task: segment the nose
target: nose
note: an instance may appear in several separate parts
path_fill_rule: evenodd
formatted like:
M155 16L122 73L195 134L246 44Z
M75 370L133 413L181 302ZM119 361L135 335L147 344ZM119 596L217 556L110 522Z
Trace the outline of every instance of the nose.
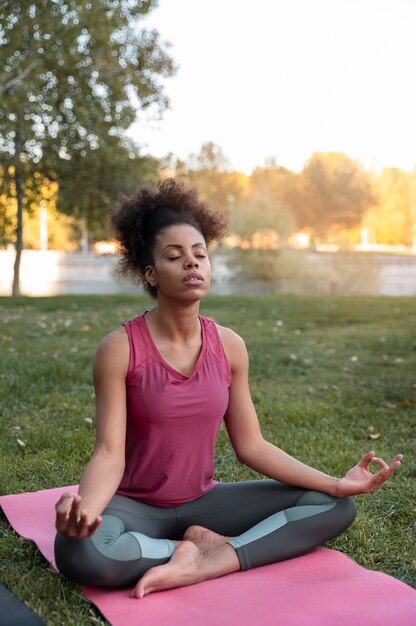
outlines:
M198 262L197 258L193 256L190 256L186 259L185 264L186 268L190 269L188 268L198 267Z

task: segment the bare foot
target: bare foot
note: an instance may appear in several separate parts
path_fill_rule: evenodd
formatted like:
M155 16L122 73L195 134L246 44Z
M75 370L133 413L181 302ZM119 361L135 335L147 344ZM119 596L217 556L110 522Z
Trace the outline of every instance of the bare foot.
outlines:
M141 598L153 592L190 585L210 579L219 577L240 569L238 558L232 546L225 544L206 551L201 549L193 542L185 540L176 549L168 563L150 569L138 582L132 593L132 597Z
M202 550L208 550L208 549L224 545L231 537L221 535L204 527L196 525L193 525L188 528L184 534L183 539L188 540L194 543Z

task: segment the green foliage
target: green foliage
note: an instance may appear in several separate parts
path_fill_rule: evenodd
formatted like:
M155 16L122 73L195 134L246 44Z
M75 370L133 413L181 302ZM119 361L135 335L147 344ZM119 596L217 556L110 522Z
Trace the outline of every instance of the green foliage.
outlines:
M87 149L85 156L75 153L70 160L61 160L57 169L56 175L59 182L58 209L67 215L86 220L86 224L90 232L96 239L109 237L108 214L115 206L119 194L131 195L139 186L146 185L154 186L157 184L159 167L157 160L150 157L141 157L136 147L122 145L117 137L108 137L105 150L93 150Z
M48 157L69 157L74 153L98 148L108 134L117 134L135 120L137 107L148 107L156 102L163 111L167 103L157 79L161 76L169 76L173 70L172 61L161 44L157 32L138 29L138 21L155 5L152 0L134 3L127 0L100 0L93 2L54 0L42 0L36 3L6 0L1 4L0 23L0 48L3 63L1 68L2 102L0 109L0 129L4 132L2 148L13 155L16 127L19 123L24 139L24 152L29 160L38 160L42 155L46 168L49 164Z
M210 298L203 302L202 312L243 335L251 358L251 391L265 437L307 463L334 475L341 475L371 448L389 461L398 451L405 454L404 462L392 480L374 495L357 497L358 518L346 534L328 543L367 567L381 570L416 587L416 534L412 528L416 520L415 447L414 411L416 406L414 329L416 324L415 298L274 296L260 298L238 297ZM0 427L0 481L2 493L19 492L76 483L91 453L94 439L94 407L91 365L96 346L104 335L152 305L144 296L66 297L0 299L1 332L0 395L3 399ZM34 608L52 626L104 623L96 611L82 598L81 590L52 571L33 544L17 536L3 517L0 522L0 563L2 581ZM216 477L221 480L251 479L254 473L237 463L223 427L217 444Z
M0 245L6 245L13 242L16 225L17 200L15 174L15 168L11 164L7 167L0 165ZM23 163L23 170L25 174L24 197L24 206L28 214L31 215L42 197L42 186L45 182L42 176L37 172L31 173L31 166L27 163Z
M36 172L59 182L62 190L60 204L67 214L87 218L90 227L106 223L106 210L121 189L129 190L142 182L140 175L133 177L133 167L140 170L142 162L121 137L134 120L139 109L156 107L161 114L168 104L159 79L172 75L175 68L165 45L161 43L157 32L139 28L140 20L155 4L154 0L135 2L128 0L97 0L93 2L57 0L41 0L34 2L4 0L0 6L0 158L7 167L13 160L17 168L22 168L21 177L27 181Z

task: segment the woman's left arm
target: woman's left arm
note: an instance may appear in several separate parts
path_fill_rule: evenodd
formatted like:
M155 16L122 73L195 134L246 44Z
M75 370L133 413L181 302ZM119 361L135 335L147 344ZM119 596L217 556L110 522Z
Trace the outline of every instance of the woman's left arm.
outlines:
M249 361L245 344L241 338L230 330L221 328L220 333L233 375L230 390L229 403L224 419L231 443L239 461L256 471L270 478L289 484L312 490L321 491L337 497L349 496L376 491L400 465L402 455L397 455L390 465L375 456L375 452L369 452L342 478L332 477L299 461L263 438L249 389L248 380ZM369 466L373 461L380 469L374 474L369 471Z

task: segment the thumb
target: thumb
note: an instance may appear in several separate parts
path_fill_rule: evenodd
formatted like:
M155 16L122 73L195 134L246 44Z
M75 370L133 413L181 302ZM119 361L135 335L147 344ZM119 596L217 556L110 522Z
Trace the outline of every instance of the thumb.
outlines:
M367 470L371 462L375 456L375 452L374 451L370 451L362 458L358 464L361 467Z

